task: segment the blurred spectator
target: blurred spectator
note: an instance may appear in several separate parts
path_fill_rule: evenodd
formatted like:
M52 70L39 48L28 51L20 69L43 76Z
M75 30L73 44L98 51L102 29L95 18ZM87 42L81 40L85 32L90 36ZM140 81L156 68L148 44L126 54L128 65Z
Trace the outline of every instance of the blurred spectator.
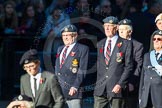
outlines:
M157 15L156 20L155 18L156 27L158 30L162 30L162 13L158 14L160 15ZM150 43L150 51L153 50L153 41L152 43L153 36L151 36Z
M16 5L16 10L19 17L22 17L23 11L26 5L31 4L31 0L17 0Z
M37 0L36 4L34 5L36 5L37 19L37 27L38 25L39 32L41 32L43 27L44 27L46 19L45 10L45 1L43 0Z
M45 12L47 17L48 15L49 17L50 13L54 10L53 9L59 6L60 7L63 9L66 9L67 8L69 4L69 0L53 0L49 7L48 6Z
M62 11L60 7L55 7L51 13L51 15L47 17L47 20L44 28L42 33L42 37L48 37L55 38L55 40L50 44L53 44L53 48L52 49L55 54L57 51L58 46L62 45L63 44L62 40L57 38L56 40L56 37L61 37L61 35L60 30L65 26L69 24L70 24L69 16Z
M11 1L6 1L4 5L4 15L1 16L0 21L0 29L1 33L6 34L14 34L15 32L16 27L17 29L18 23L18 19L15 9L15 2L10 0Z
M89 5L88 0L80 0L76 1L76 2L73 8L74 8L72 13L70 15L71 18L75 18L80 16L83 11L88 10L89 10L90 4Z
M130 6L129 13L127 17L129 19L132 21L133 30L132 37L133 38L142 43L143 43L144 47L144 53L147 52L148 52L150 43L148 40L150 40L150 34L151 36L153 29L154 31L154 27L151 22L148 16L144 15L146 14L142 12L141 13L142 3L141 1L132 1L131 5ZM142 39L141 37L142 35Z
M78 29L78 33L81 29L82 32L84 29L85 33L86 33L90 35L92 35L90 36L94 38L94 36L96 40L98 38L96 37L102 38L104 37L101 37L102 35L101 36L102 32L99 28L99 25L95 25L97 26L93 25L94 22L91 21L93 21L90 11L86 10L84 10L81 14L80 18L79 16L79 21L76 25ZM98 22L97 20L96 22Z
M103 19L106 17L111 15L112 10L111 6L111 2L108 0L101 0L100 4L95 8L94 17L95 19L101 22L102 22L102 18Z
M130 4L132 2L129 0L115 0L115 5L113 5L112 10L113 16L116 16L120 19L122 19L126 17L128 13Z
M56 37L61 37L61 35L59 31L61 30L59 29L61 29L66 25L70 24L69 16L62 11L60 7L55 7L51 13L51 15L47 17L47 20L44 28L42 34L43 37L47 37L51 31L53 32Z
M4 9L3 4L4 3L0 2L0 19L2 17L4 13Z
M17 29L17 33L23 35L30 36L28 37L35 35L37 30L37 26L38 28L37 23L37 22L35 10L34 5L30 4L26 6L24 10L22 18L20 23L20 27Z
M18 95L20 96L16 96L13 100L11 103L10 101L10 104L6 107L9 108L34 108L34 103L32 102L32 98L25 95Z

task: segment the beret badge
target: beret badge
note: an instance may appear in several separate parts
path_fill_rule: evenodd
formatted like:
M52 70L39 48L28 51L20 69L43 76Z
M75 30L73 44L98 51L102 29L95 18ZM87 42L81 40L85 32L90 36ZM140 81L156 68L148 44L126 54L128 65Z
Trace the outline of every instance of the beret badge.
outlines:
M125 19L123 22L124 24L128 22L126 21Z
M68 30L68 28L65 28L64 31L67 32Z
M162 31L159 31L159 34L162 35Z
M20 94L18 97L18 101L19 99L20 101L24 99L23 98Z
M109 23L113 23L113 20L109 20Z
M26 65L29 61L30 60L25 60L24 62Z

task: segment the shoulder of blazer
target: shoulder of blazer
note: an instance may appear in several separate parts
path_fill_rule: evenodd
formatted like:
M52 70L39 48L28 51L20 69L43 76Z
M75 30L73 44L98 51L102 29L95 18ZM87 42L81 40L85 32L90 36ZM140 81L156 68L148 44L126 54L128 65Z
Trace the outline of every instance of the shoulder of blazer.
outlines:
M42 76L46 78L51 78L55 77L55 74L51 72L47 71L42 71Z
M27 73L22 75L21 75L20 79L21 81L25 81L30 79L30 75Z
M77 46L83 49L87 48L89 47L83 44L77 43L76 44Z
M150 58L150 52L144 54L144 58Z
M134 47L135 44L139 46L142 46L143 48L143 44L140 42L134 39L132 39L133 45Z
M21 74L21 78L29 77L31 76L27 73L22 75Z
M101 40L97 43L97 47L99 47L104 46L107 38L105 38Z

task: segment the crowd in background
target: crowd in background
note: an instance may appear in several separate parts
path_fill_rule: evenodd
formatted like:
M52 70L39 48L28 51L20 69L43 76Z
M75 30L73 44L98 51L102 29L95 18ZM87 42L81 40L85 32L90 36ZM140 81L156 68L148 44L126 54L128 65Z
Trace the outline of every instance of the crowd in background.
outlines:
M54 36L59 38L61 37L60 30L62 28L66 25L73 23L78 29L79 36L78 37L82 36L87 38L80 39L79 42L88 45L90 49L90 52L95 52L95 46L93 42L87 39L88 37L92 36L98 39L96 42L104 38L104 33L99 25L89 23L93 20L98 23L102 23L103 19L109 16L114 16L121 20L128 17L132 22L133 30L132 37L140 42L144 44L144 52L149 51L150 45L150 41L151 35L156 29L155 19L158 14L162 12L162 4L161 0L10 0L8 1L4 0L0 0L0 48L1 52L5 51L8 55L6 62L1 61L5 58L1 59L0 64L6 64L6 65L10 64L11 69L14 65L11 62L13 59L11 51L13 49L19 45L21 45L21 50L28 49L31 47L24 44L25 41L21 42L14 42L10 40L6 41L10 43L10 51L2 48L8 48L3 45L6 40L7 36L15 37L19 36L20 38L27 37L32 38L32 41L34 41L34 38L37 37L45 39L50 36ZM56 52L57 48L62 44L62 40L55 40L53 43L53 51ZM9 69L2 69L7 73L0 77L9 75L7 74L13 75L13 73L11 74ZM9 86L8 82L4 82ZM40 46L44 43L39 43ZM4 55L2 52L0 55Z

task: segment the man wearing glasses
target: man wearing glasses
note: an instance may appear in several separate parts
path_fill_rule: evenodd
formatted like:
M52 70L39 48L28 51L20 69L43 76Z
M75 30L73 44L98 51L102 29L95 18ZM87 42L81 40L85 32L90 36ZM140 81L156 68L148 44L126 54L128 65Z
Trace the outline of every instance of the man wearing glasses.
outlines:
M85 77L86 71L87 71L87 67L88 59L89 49L87 46L77 43L77 35L78 37L77 28L73 25L71 24L66 26L61 30L62 38L64 45L59 47L57 53L56 58L55 69L55 73L57 74L63 93L64 96L66 100L66 104L68 108L81 108L82 104L82 92L84 92L81 88L82 83Z
M20 61L20 65L23 66L24 69L27 73L21 76L20 86L21 92L22 95L26 95L27 96L32 97L34 104L35 107L48 108L63 108L64 102L63 96L61 90L61 89L58 82L53 74L44 70L40 67L40 61L39 59L37 50L33 49L31 49L24 53Z
M162 32L161 30L157 30L152 34L153 40L152 38L153 44L154 49L148 53L147 52L144 56L143 67L141 75L140 85L139 94L139 102L140 108L162 108Z

